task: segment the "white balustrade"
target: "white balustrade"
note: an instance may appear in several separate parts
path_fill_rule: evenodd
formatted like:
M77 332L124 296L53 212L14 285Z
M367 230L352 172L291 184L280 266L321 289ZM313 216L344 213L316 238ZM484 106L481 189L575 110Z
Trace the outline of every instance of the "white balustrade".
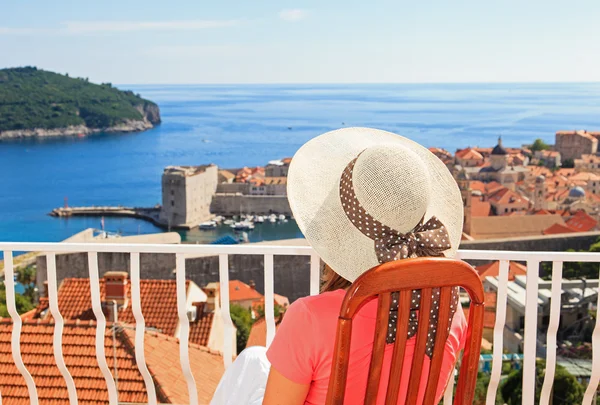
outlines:
M13 251L34 251L47 252L47 270L50 311L55 321L53 340L54 359L65 381L71 405L77 404L77 394L74 381L65 363L62 351L62 334L65 324L58 307L58 291L55 253L87 252L88 260L92 309L97 320L95 345L98 364L106 382L110 405L118 405L118 388L105 358L105 330L107 322L102 309L98 268L98 252L118 252L130 254L132 312L135 319L135 358L146 387L149 405L157 405L157 396L151 375L146 365L144 351L144 337L145 323L140 300L140 253L176 254L176 284L180 347L180 363L187 385L190 404L198 404L197 384L203 383L195 380L190 366L188 345L190 325L187 315L185 254L211 254L219 256L220 303L215 302L215 306L220 308L224 333L223 358L225 367L230 365L235 354L235 329L230 315L229 292L229 255L260 255L264 257L264 287L267 346L271 343L276 332L274 312L274 256L303 255L310 260L309 292L312 296L319 293L321 258L309 247L268 246L166 245L45 243L1 243L0 249L4 254L4 269L7 305L13 324L11 347L14 363L26 382L32 404L36 404L38 400L35 382L21 358L20 341L22 322L16 310ZM502 359L503 335L507 312L509 261L527 262L528 275L537 274L540 262L553 262L550 316L546 338L546 372L541 394L540 404L549 405L556 365L557 333L559 322L562 273L563 262L600 262L600 254L591 253L478 251L459 251L458 259L500 261L494 332L494 344L492 369L486 397L486 404L494 404L500 382ZM534 404L538 304L538 277L527 277L526 284L523 391L523 404ZM600 380L600 318L597 317L592 339L593 353L592 375L584 397L584 404L591 404ZM444 404L452 403L453 377L444 394Z

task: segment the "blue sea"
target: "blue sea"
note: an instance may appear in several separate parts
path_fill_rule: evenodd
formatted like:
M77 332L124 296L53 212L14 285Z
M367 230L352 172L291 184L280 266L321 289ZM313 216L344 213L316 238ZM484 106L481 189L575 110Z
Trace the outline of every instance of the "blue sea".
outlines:
M164 122L153 130L135 134L105 134L82 139L78 138L0 142L0 241L60 241L88 227L100 228L100 218L51 218L47 213L67 200L70 206L96 205L151 206L161 202L161 171L168 165L194 165L213 163L228 168L265 164L269 160L290 156L306 141L326 131L346 126L369 126L399 133L427 146L443 147L451 151L468 146L494 146L501 134L505 146L519 146L539 138L553 144L555 131L563 129L600 129L600 84L476 84L280 85L174 85L118 86L123 89L130 89L159 104ZM152 225L141 220L106 218L106 230L128 235L161 231ZM251 233L251 240L284 238L301 236L296 226L291 222ZM227 232L204 233L194 231L183 233L184 239L194 242L207 242Z

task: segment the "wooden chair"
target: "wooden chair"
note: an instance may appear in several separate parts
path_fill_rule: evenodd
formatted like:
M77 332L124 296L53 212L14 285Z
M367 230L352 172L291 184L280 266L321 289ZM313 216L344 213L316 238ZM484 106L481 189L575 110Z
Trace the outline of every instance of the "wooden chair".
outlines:
M399 291L398 322L385 405L397 405L401 378L410 378L405 405L416 405L425 353L433 288L440 288L440 303L437 330L424 399L424 405L434 404L447 334L452 287L460 286L468 292L471 300L466 341L455 397L454 404L472 404L479 362L484 310L484 296L482 284L475 270L465 262L444 258L417 258L382 264L361 275L348 290L343 301L338 321L334 355L326 405L343 405L349 360L353 317L364 304L374 298L378 298L378 305L374 343L364 404L371 405L376 403L382 369L391 297L391 293ZM410 376L402 376L402 368L407 337L411 295L411 290L422 289L415 347Z

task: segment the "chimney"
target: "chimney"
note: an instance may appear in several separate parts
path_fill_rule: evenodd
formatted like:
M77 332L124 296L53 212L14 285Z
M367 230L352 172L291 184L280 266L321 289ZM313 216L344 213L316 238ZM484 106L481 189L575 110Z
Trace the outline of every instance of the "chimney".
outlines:
M208 284L203 290L207 296L207 300L204 306L204 311L209 313L218 311L220 307L219 302L220 297L219 296L219 282L214 282Z
M202 319L204 310L206 303L207 302L192 302L192 307L191 316L188 318L190 322L196 322Z
M118 306L123 307L127 306L128 299L127 294L127 287L128 275L126 272L110 271L104 274L105 290L105 301L108 303L116 302Z
M255 290L256 285L255 284L254 280L250 280L249 285L252 290Z

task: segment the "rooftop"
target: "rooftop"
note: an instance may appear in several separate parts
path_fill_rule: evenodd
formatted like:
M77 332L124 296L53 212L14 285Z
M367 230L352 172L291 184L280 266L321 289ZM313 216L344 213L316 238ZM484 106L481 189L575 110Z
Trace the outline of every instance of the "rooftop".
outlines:
M525 236L533 236L542 235L542 231L548 228L555 223L564 224L563 218L559 215L528 215L526 216L501 216L473 217L471 220L471 235L476 239L492 239L513 238Z
M92 322L68 322L64 327L62 342L64 359L75 383L79 403L83 405L108 404L107 384L97 363L95 343L96 324ZM24 362L36 384L40 403L64 405L70 404L65 381L56 365L53 350L54 323L46 321L38 322L24 322L21 334L21 351ZM146 333L144 351L148 368L156 388L157 398L160 403L189 403L186 383L180 365L178 340L165 335L154 333ZM136 363L134 349L134 330L119 328L114 341L111 329L107 327L104 342L107 361L114 373L113 347L116 348L116 363L118 375L118 397L120 403L148 403L145 385ZM10 320L0 318L0 390L4 404L29 405L30 399L25 381L15 365L11 350L11 338L12 324ZM208 403L224 370L222 356L196 345L189 345L189 357L195 379L202 382L199 386L199 403Z
M196 175L205 172L207 168L215 166L216 165L210 164L209 165L191 166L168 166L164 168L164 174L175 175L179 175L184 177L188 177Z
M167 335L174 336L178 326L176 280L163 280L141 279L140 284L141 307L147 327L155 329ZM77 278L69 278L62 281L58 294L58 303L59 309L64 319L69 320L96 321L95 315L92 310L89 279ZM209 312L201 313L197 321L190 323L190 342L203 346L207 346L214 313ZM127 324L136 324L131 305L128 305L118 310L118 321ZM48 298L42 298L33 319L51 319L48 309ZM101 278L100 283L100 294L102 302L106 300L105 280ZM126 289L127 298L131 300L131 284L127 282ZM192 282L186 281L186 288L189 289Z

